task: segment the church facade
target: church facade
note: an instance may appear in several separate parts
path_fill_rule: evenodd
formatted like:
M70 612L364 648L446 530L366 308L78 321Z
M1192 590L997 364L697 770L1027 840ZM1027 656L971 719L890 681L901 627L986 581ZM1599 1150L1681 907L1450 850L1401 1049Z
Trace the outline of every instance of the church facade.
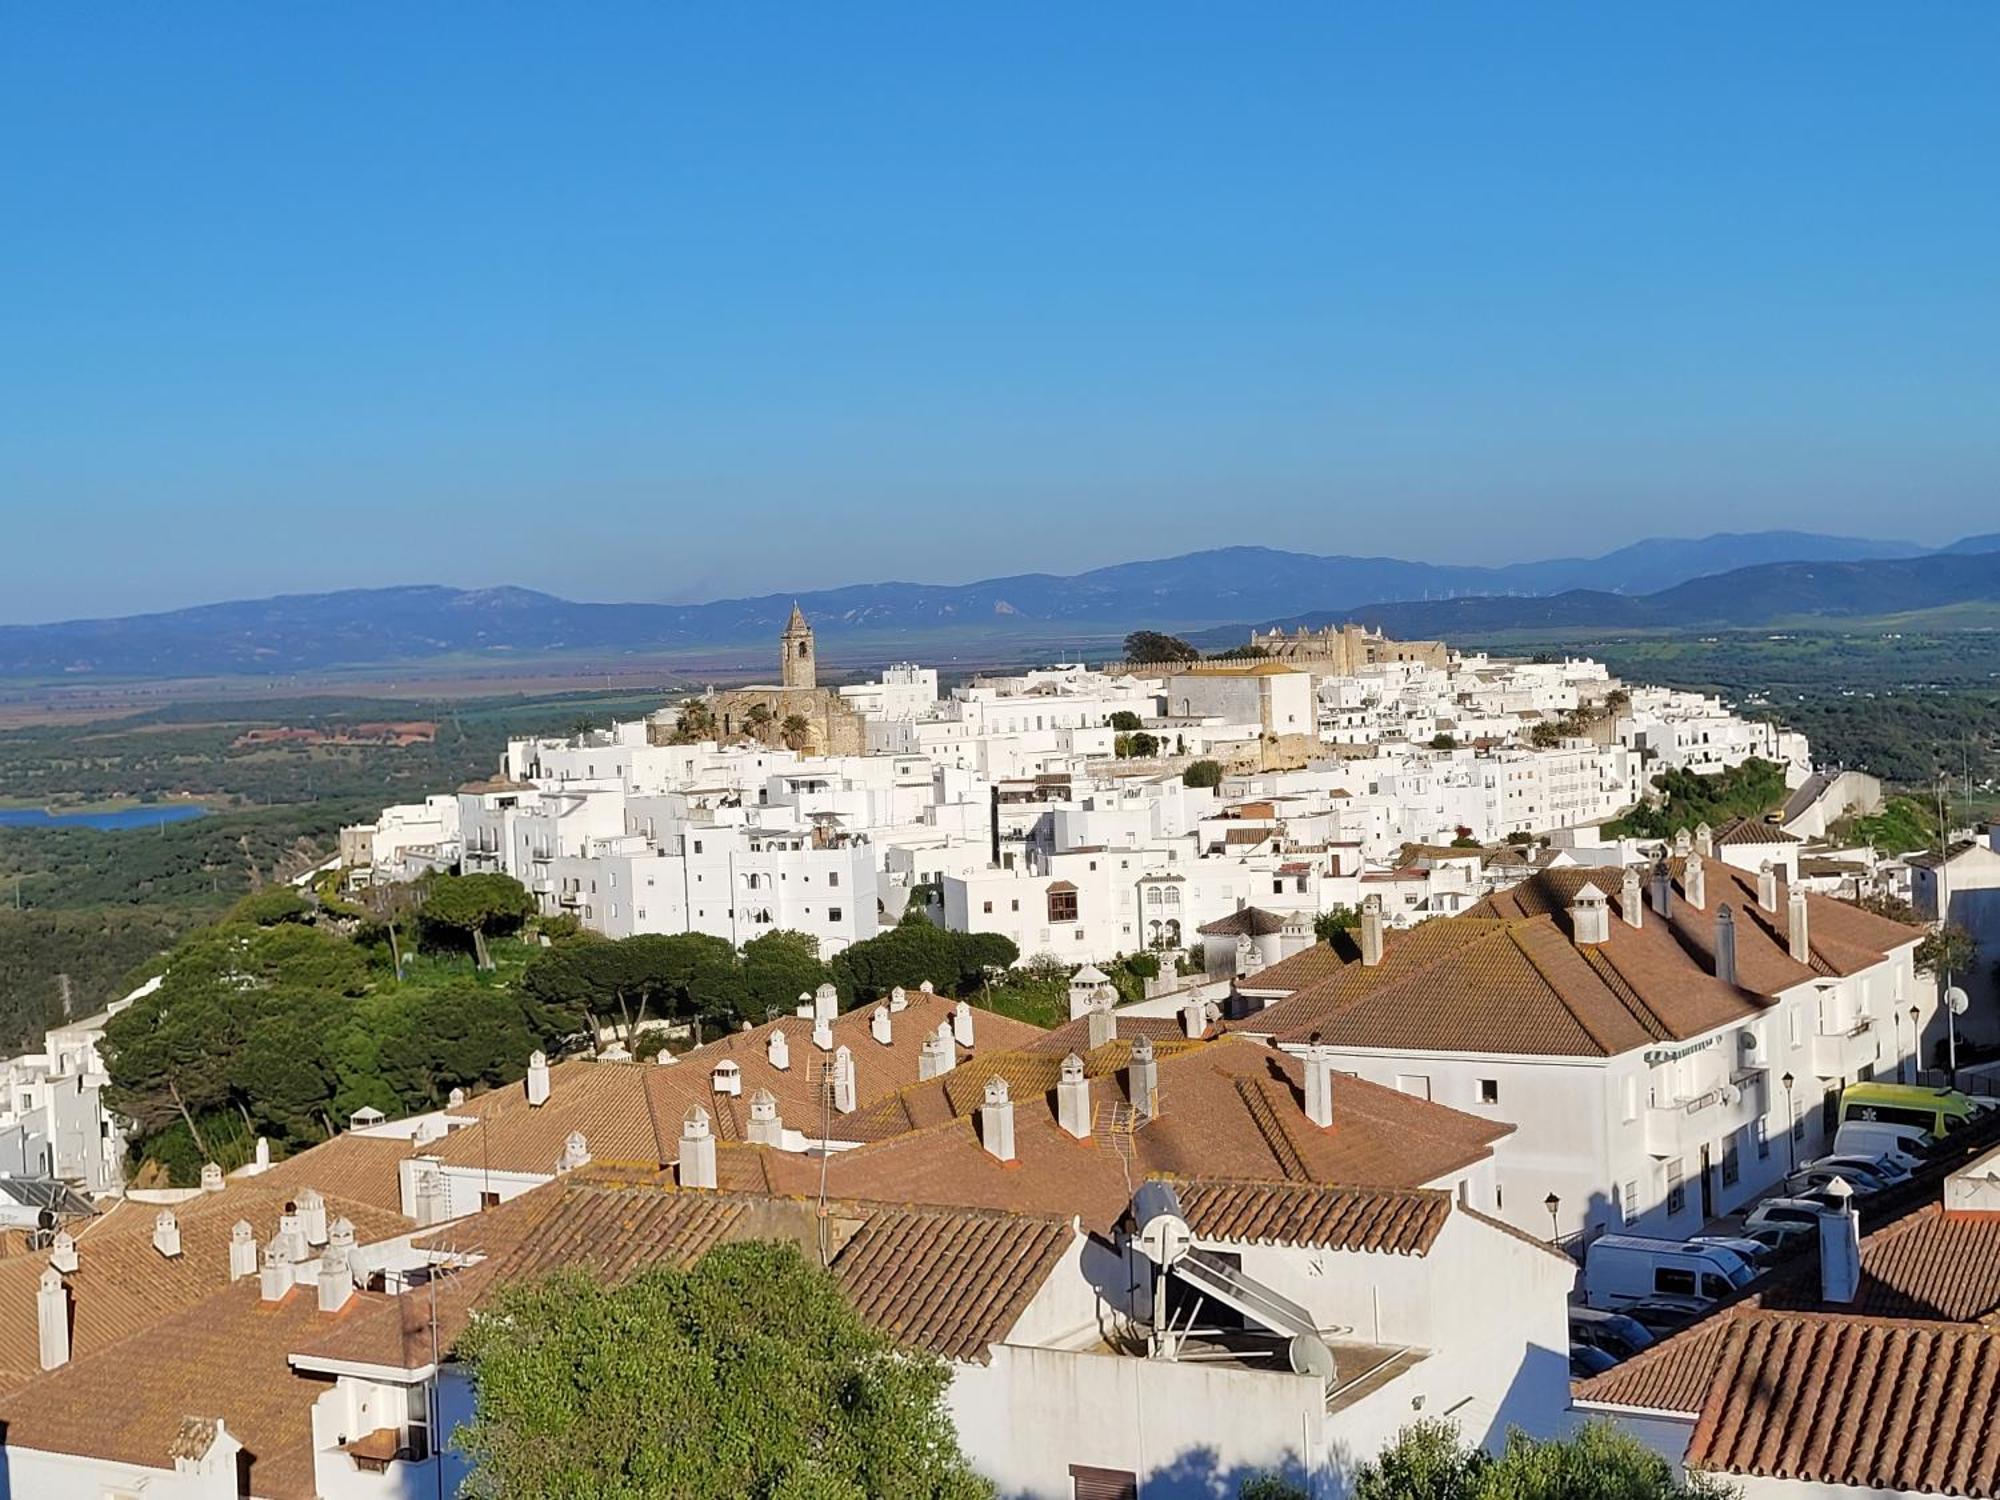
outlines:
M834 689L818 686L816 643L813 630L796 603L781 637L779 683L773 686L754 686L711 693L710 702L716 737L723 742L745 737L788 746L808 755L860 755L866 751L865 722Z

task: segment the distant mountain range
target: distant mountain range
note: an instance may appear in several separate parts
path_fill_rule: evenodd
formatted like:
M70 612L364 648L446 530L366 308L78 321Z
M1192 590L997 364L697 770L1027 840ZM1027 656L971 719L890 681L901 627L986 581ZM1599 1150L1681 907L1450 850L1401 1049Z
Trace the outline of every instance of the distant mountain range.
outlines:
M1103 642L1137 626L1187 632L1225 626L1238 641L1245 622L1371 620L1406 635L1564 624L1742 623L1789 614L1865 614L2000 597L1999 559L1981 556L1985 542L2000 550L2000 536L1970 539L1934 553L1905 543L1776 531L1642 541L1595 558L1566 558L1485 568L1235 547L1100 568L1072 576L1028 574L951 586L892 582L690 605L577 603L521 588L395 587L233 602L123 618L0 628L0 677L271 675L459 657L488 660L566 653L620 654L759 645L775 640L796 597L827 642L882 645L949 635L954 640Z

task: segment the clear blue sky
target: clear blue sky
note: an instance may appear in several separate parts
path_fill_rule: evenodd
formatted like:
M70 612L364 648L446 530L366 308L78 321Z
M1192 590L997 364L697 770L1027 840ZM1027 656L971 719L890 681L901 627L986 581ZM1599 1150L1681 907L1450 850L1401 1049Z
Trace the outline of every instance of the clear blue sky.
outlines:
M1936 541L2000 525L2000 15L1991 4L1075 6L445 5L11 7L0 27L0 619L41 619L372 582L522 583L585 598L688 599L892 577L941 581L1101 563L1236 542L1474 561L1600 550L1642 536L1781 525Z

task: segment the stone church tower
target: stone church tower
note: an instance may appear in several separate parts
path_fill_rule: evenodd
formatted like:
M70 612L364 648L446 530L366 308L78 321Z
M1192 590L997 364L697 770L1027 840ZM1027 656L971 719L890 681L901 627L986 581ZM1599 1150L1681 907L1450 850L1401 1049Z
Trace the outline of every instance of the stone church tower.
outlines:
M781 684L784 688L810 690L816 688L815 646L813 632L796 602L781 639Z

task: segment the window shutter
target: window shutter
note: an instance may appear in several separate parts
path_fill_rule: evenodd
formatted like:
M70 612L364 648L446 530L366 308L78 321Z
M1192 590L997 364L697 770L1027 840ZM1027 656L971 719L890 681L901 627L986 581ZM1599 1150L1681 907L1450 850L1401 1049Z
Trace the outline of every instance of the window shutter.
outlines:
M1073 1488L1073 1500L1138 1500L1137 1476L1133 1472L1072 1464L1069 1470Z

